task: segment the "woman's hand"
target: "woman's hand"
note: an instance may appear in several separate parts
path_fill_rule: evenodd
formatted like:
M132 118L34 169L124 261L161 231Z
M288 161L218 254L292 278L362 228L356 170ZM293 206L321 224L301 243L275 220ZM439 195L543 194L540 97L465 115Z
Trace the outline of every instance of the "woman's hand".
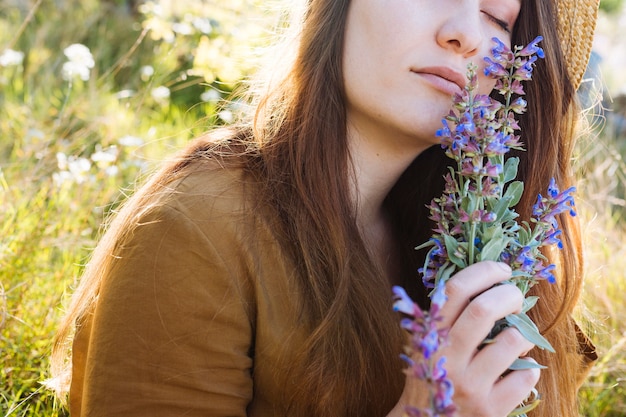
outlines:
M509 314L520 312L524 296L515 285L495 285L511 277L511 270L507 265L494 262L481 262L459 272L446 283L447 300L441 312L444 319L441 326L449 328L448 343L442 346L437 355L446 357L446 369L455 391L453 399L458 409L457 416L462 417L505 417L526 398L539 379L539 369L533 369L514 371L502 376L517 357L524 357L534 345L523 337L516 328L508 328L495 337L495 342L478 349L482 341L486 338L496 321ZM428 388L423 381L408 376L404 392L397 406L390 415L399 415L407 404L420 407L426 407Z

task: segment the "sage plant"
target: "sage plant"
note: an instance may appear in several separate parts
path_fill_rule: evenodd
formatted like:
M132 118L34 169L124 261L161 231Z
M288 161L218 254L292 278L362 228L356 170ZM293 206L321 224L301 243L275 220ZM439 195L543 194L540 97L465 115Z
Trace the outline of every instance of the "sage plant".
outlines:
M456 161L446 175L443 193L429 204L430 218L436 225L431 239L415 249L428 249L425 265L420 270L425 286L432 289L430 311L422 311L401 288L395 287L395 309L406 314L401 326L411 333L412 341L405 359L409 366L408 373L429 383L432 388L429 409L407 408L409 416L451 416L455 409L452 399L454 389L443 367L444 358L436 359L435 350L446 341L446 330L439 327L441 309L445 300L445 284L453 274L466 267L480 261L500 261L511 266L513 273L508 282L517 286L525 296L522 313L509 315L499 320L483 343L488 344L502 329L513 326L537 347L555 352L526 313L536 304L538 297L527 296L529 289L540 281L555 282L554 265L550 263L541 250L554 245L561 247L557 216L565 211L574 216L573 187L561 192L553 178L547 186L546 196L538 195L530 221L519 222L514 206L520 201L524 188L523 181L516 180L519 162L518 157L506 156L511 149L523 150L516 117L525 112L527 104L522 82L530 80L537 58L544 58L544 52L538 45L542 38L538 37L526 46L511 49L495 37L491 57L486 57L485 74L497 80L493 90L501 97L500 101L477 93L476 65L469 65L467 75L468 83L463 91L453 97L453 108L443 120L443 126L437 133L447 156ZM509 416L523 416L538 404L539 396L535 389L524 402ZM543 366L519 359L509 366L511 371Z

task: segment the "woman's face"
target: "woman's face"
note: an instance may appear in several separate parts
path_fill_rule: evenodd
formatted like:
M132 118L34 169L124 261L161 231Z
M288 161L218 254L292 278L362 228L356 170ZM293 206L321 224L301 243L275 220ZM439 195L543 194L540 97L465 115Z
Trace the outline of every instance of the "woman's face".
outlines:
M479 66L479 86L482 93L490 93L494 82L482 75L483 57L488 56L493 43L491 39L495 37L510 45L510 33L520 11L520 0L352 0L347 18L343 68L347 102L348 129L350 133L374 142L379 146L390 146L403 152L418 152L438 141L434 133L440 128L442 117L450 111L452 94L465 86L467 65L472 62Z

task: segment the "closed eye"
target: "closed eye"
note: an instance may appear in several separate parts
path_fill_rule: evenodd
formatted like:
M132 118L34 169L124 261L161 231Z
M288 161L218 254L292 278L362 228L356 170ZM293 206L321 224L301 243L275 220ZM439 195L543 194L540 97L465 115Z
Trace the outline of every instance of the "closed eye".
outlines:
M484 11L483 12L488 18L490 20L498 26L507 33L511 34L511 28L510 28L508 23L505 21L494 16Z

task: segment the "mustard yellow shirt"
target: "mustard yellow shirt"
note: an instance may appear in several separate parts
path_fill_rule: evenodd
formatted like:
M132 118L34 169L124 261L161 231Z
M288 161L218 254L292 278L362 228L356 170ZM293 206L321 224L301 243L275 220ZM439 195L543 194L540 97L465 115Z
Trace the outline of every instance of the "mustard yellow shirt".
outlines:
M92 313L77 331L73 347L73 374L70 395L71 417L158 416L285 416L284 400L296 382L290 379L290 369L295 363L293 347L304 342L306 334L299 325L293 294L298 290L294 278L294 266L282 252L272 232L272 224L245 200L246 187L251 187L240 170L199 168L154 198L153 203L140 215L135 232L121 244L111 270L104 278L100 294Z

